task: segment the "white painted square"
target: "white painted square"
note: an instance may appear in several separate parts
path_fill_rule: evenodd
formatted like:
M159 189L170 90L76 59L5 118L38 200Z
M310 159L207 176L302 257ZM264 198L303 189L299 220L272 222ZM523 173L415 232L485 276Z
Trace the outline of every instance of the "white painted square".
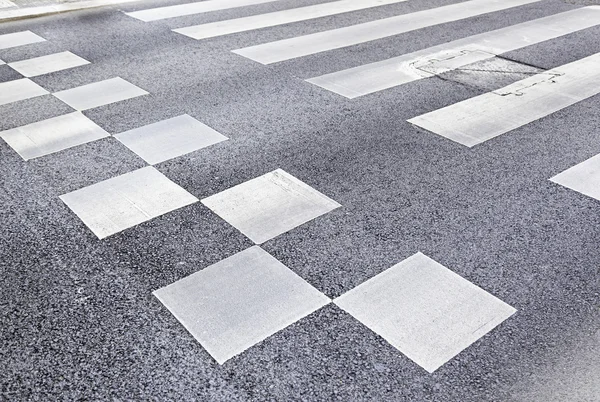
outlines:
M45 39L41 37L30 31L22 31L8 34L0 35L0 49L6 49L19 46L45 41Z
M89 119L79 112L72 113L0 132L0 137L18 153L24 160L28 160L57 152L69 148L109 136L109 134Z
M563 186L600 201L600 154L599 154L566 170L550 179L552 181Z
M85 110L117 102L149 94L146 91L138 87L119 77L101 81L54 93L56 97L77 110Z
M149 164L156 164L209 146L228 139L216 131L188 115L182 115L118 134L115 137Z
M3 8L17 7L16 6L16 4L8 0L0 0L0 9Z
M278 169L264 175L241 184L202 200L205 205L257 244L262 243L341 206L334 201L282 170Z
M0 105L3 105L27 99L48 94L50 93L34 82L26 78L0 83Z
M170 180L153 167L146 167L60 196L61 200L101 239L179 208L195 203L198 199Z
M16 62L9 63L9 66L21 74L26 77L32 77L81 66L89 63L88 61L70 52L66 51L64 52L57 53Z
M513 314L515 309L421 253L417 253L337 298L334 303L360 321L412 360L431 373L491 330Z
M330 299L309 284L258 246L254 246L154 292L156 296L220 365L224 362L329 303Z

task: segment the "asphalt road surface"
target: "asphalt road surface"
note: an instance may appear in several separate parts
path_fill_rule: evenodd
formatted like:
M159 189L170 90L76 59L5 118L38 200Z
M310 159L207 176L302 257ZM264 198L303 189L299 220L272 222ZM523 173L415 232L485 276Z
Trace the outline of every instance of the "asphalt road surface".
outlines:
M208 0L203 4L161 9L178 1L147 1L0 24L0 400L399 401L600 401L600 84L600 7L596 1L522 0L323 1L319 0Z

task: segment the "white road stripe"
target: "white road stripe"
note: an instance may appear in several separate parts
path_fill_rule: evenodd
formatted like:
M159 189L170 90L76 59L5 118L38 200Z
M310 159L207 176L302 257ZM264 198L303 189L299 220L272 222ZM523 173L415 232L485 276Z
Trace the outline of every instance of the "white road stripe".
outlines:
M50 93L34 82L26 78L0 83L0 105L3 105L27 99L48 94Z
M0 35L0 49L5 49L25 45L45 41L45 39L41 37L30 31L23 31L21 32L12 33L8 34Z
M235 33L296 22L375 7L407 1L408 0L342 0L337 1L269 13L193 26L175 29L172 31L197 39L203 39ZM540 1L538 0L520 0L523 1Z
M600 154L599 154L566 170L550 179L552 181L563 186L600 201Z
M98 238L102 239L172 211L197 202L198 199L170 180L153 167L146 167L92 185L60 196L61 200L69 207Z
M400 34L419 29L475 16L540 1L541 0L473 0L450 5L378 20L360 24L272 42L235 50L233 52L263 64L269 64L317 53L358 44Z
M146 91L138 87L119 77L114 78L80 86L75 88L65 90L54 93L53 95L73 108L77 110L85 110L149 94Z
M57 152L103 138L110 135L80 112L71 113L1 132L0 137L6 141L25 161Z
M600 53L522 80L496 91L490 92L408 120L409 122L464 145L471 147L558 111L573 104L600 93Z
M88 61L70 52L66 51L65 52L57 53L49 55L11 63L9 63L9 66L21 74L26 77L32 77L81 66L89 63Z
M126 13L125 14L132 17L146 22L202 13L214 11L272 2L277 0L210 0L156 8Z
M600 6L589 6L469 37L397 57L332 73L309 79L307 81L348 98L353 98L383 90L434 75L419 68L423 66L434 67L437 62L449 63L448 68L439 71L445 71L514 50L559 37L600 24Z
M0 8L3 8L16 7L16 4L8 0L0 0Z

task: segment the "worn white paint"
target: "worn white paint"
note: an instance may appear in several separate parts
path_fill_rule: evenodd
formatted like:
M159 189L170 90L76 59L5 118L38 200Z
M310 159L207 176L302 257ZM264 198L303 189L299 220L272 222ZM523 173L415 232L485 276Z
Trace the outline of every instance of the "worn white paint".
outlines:
M254 246L154 292L156 296L219 364L224 362L329 303L330 299L309 284L258 246Z
M436 25L536 2L541 0L471 0L450 5L382 19L341 28L315 33L234 50L233 52L263 64L270 64L308 55L363 43Z
M132 17L146 22L202 13L233 8L272 2L277 0L208 0L204 1L183 4L156 8L149 9L125 13Z
M30 31L22 31L18 32L0 35L0 49L6 49L14 47L21 46L29 44L41 42L45 41L45 39L41 37Z
M150 164L155 164L198 150L228 139L208 126L187 115L182 115L115 135L118 140Z
M111 179L109 179L95 184L60 196L61 200L70 208L97 237L101 239L179 208L195 203L198 199L170 180L153 167L146 167Z
M599 154L566 170L550 179L552 181L563 186L600 201L600 154Z
M0 83L0 105L3 105L48 94L49 92L29 79L24 78L16 80Z
M339 207L339 204L282 170L278 169L274 171L231 188L202 200L201 202L256 243L260 244Z
M354 11L390 4L402 2L407 0L340 0L336 1L290 9L263 14L228 20L174 29L175 32L188 36L195 39L202 39L269 27L307 20ZM538 0L520 0L523 1L540 1Z
M76 112L60 116L8 130L0 132L0 137L18 153L24 160L28 160L61 151L65 149L100 139L109 136L109 134L89 119L79 112Z
M353 316L427 371L431 373L512 315L517 310L421 253L417 253L337 298L334 303Z
M90 62L68 51L48 55L20 61L9 63L9 66L21 74L26 77L33 77L54 72L68 69L84 65Z
M110 79L101 81L54 93L53 95L67 104L77 110L85 110L128 99L148 94L149 93L121 78L117 77Z
M309 79L307 81L348 98L353 98L380 91L434 75L420 66L427 65L429 69L438 62L449 64L455 68L501 54L565 35L600 24L600 6L589 6L515 25L436 46L401 56L332 73Z
M8 0L0 0L0 9L5 8L16 7L16 4Z
M585 99L600 93L600 53L527 78L502 88L413 118L409 122L466 146L471 147L532 122Z

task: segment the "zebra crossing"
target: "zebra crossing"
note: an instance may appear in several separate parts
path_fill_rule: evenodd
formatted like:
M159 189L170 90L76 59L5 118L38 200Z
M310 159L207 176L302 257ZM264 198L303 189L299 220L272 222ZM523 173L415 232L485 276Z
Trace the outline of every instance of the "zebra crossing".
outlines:
M153 292L160 301L220 365L330 303L340 307L430 374L515 314L516 309L422 253L415 254L332 300L262 248L261 244L345 206L283 170L277 169L201 199L167 177L155 165L227 141L227 137L189 115L181 115L119 133L108 133L81 112L101 106L152 94L119 77L51 93L29 78L90 64L87 60L67 51L7 64L26 78L0 83L0 105L50 94L76 110L72 113L1 132L0 137L26 161L104 138L112 138L149 164L143 168L61 195L60 199L98 239L104 239L152 219L199 202L253 242L253 246ZM502 54L600 25L600 6L588 6L478 34L380 61L307 79L306 83L357 102L368 95L494 59ZM408 119L410 124L471 148L600 93L600 52L592 56L543 72L464 101ZM521 6L544 2L540 0L470 0L430 9L227 51L264 65L294 61L299 58ZM201 40L413 0L348 1L343 0L227 20L177 28L173 32ZM200 2L129 12L125 14L144 23L270 2L275 0L209 0ZM600 154L552 177L550 181L600 201ZM0 36L0 49L46 41L30 31Z

